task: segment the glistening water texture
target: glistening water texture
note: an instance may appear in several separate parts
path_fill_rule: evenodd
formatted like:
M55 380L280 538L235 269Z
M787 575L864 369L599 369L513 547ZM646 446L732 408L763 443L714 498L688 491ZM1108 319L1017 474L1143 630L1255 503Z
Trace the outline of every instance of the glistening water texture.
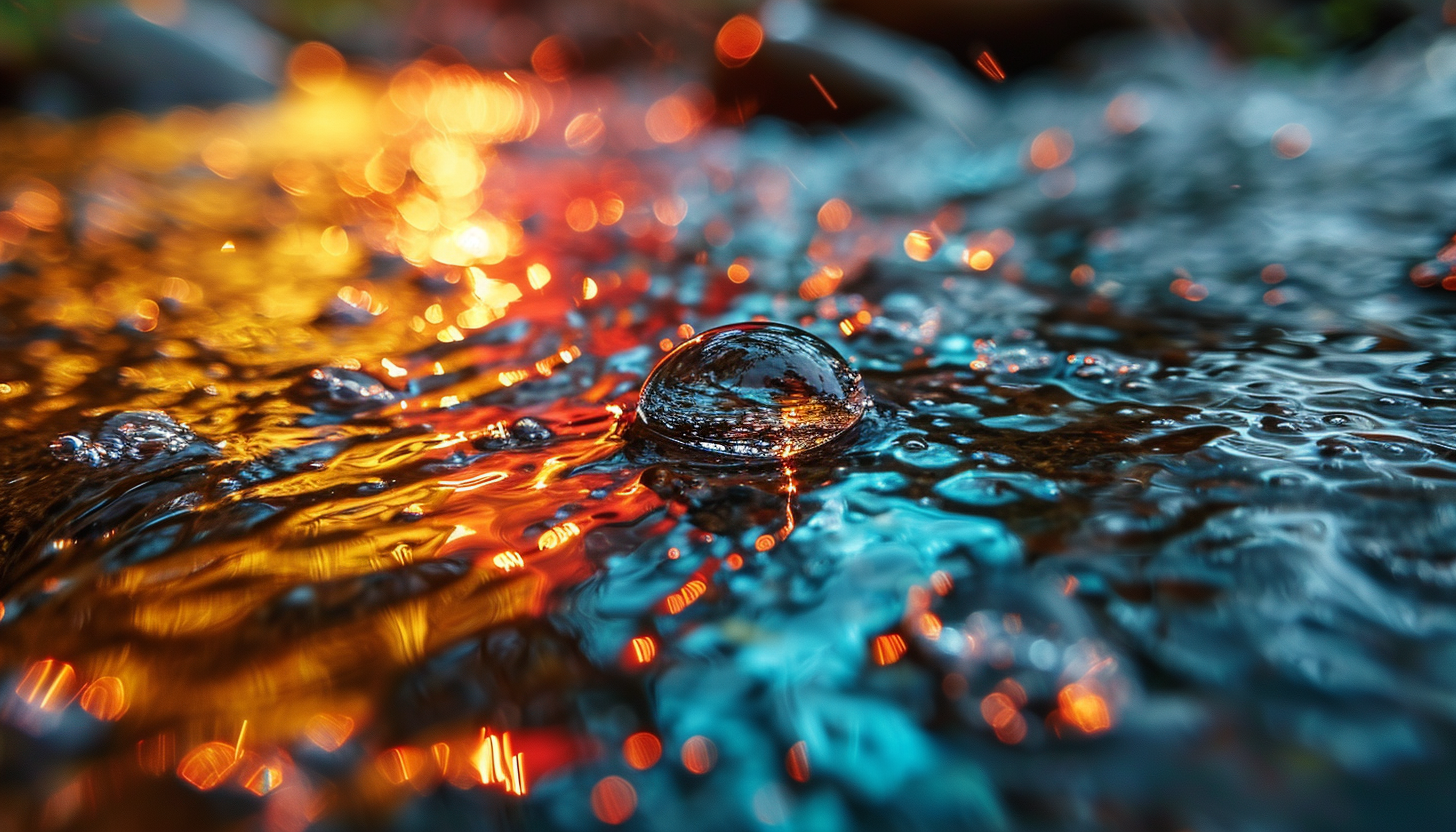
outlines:
M547 83L419 62L381 80L357 75L290 91L275 105L66 125L16 117L3 122L0 309L0 600L0 826L93 829L596 829L1037 829L1254 830L1440 828L1456 763L1455 603L1456 350L1445 238L1456 224L1456 43L1409 32L1352 66L1266 72L1126 43L1080 81L1011 80L966 130L904 118L810 138L769 122L715 128L701 88ZM700 330L761 315L815 332L862 373L873 403L845 448L760 471L633 455L622 432L640 385L663 354Z
M809 333L788 325L767 323L742 323L712 329L678 346L652 371L642 389L636 413L638 429L646 440L665 444L668 453L685 448L713 455L779 461L815 449L844 435L864 414L870 403L861 378L830 345Z

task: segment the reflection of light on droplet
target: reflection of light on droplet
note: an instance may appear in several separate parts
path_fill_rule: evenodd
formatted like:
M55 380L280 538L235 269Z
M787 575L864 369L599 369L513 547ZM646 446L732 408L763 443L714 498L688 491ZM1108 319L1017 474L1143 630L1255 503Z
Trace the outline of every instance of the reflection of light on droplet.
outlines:
M1072 136L1063 128L1050 128L1036 135L1031 144L1028 157L1032 165L1043 170L1049 170L1061 166L1071 159L1074 147Z
M238 761L235 745L219 741L212 741L196 747L185 756L177 766L177 775L198 790L206 791L216 787L225 781Z
M578 232L588 232L597 225L598 217L596 206L593 200L583 197L572 200L566 207L564 214L566 222L571 229Z
M917 627L923 636L930 640L938 640L943 628L940 618L933 613L929 612L923 612L917 620Z
M669 226L676 226L685 219L688 209L687 201L681 197L673 196L662 196L653 201L654 216L663 224Z
M837 290L843 277L843 270L833 265L826 265L817 272L804 280L801 284L799 290L800 297L805 300L815 300L828 296Z
M392 154L387 154L384 149L379 149L364 166L364 181L375 191L387 194L392 193L400 188L406 180L408 170L402 159Z
M764 38L764 33L760 24L752 16L740 14L727 21L719 31L715 40L715 54L723 65L732 68L746 64L760 49Z
M622 824L634 814L637 804L636 790L624 779L616 775L603 778L592 788L590 800L593 812L602 822L614 825Z
M1014 744L1024 738L1027 726L1024 717L1020 714L1018 706L1009 696L1001 692L993 692L983 699L981 705L981 713L987 724L991 726L1000 740L1009 744Z
M250 773L240 778L243 787L259 797L267 795L282 785L283 775L281 767L274 764L260 764Z
M698 127L698 114L691 101L682 95L674 94L658 100L648 110L645 117L645 126L650 137L659 144L671 144L681 141L691 135Z
M802 740L793 744L786 756L785 762L787 771L792 778L799 782L807 782L811 775L807 748L807 744Z
M240 176L246 171L250 156L248 147L238 140L227 137L217 137L203 147L200 157L205 166L220 177L227 179L234 179Z
M13 202L12 210L13 216L26 226L39 230L51 230L58 224L62 216L61 206L57 197L35 190L27 190L18 195Z
M1129 92L1117 96L1108 105L1104 114L1104 120L1109 129L1120 134L1128 134L1138 129L1146 122L1148 115L1146 101L1138 94Z
M316 183L318 172L314 166L302 160L287 160L275 166L273 170L273 178L284 191L295 196L307 194L312 190Z
M628 764L634 768L640 770L648 769L657 763L661 756L662 746L660 740L654 735L648 732L639 732L631 735L623 743L623 755Z
M657 647L655 640L649 636L640 636L632 639L628 646L627 656L629 664L634 664L639 666L648 664L656 657Z
M549 283L551 279L551 275L550 271L544 264L538 263L532 263L526 270L529 285L534 289L539 290Z
M1209 290L1203 284L1197 283L1186 277L1180 277L1170 282L1170 292L1192 302L1198 302L1206 298Z
M1106 702L1103 698L1083 684L1075 683L1063 687L1057 696L1061 715L1065 720L1085 733L1093 734L1109 730L1112 725L1112 718Z
M727 272L727 277L731 282L740 284L746 282L751 275L751 271L746 262L740 258L728 267Z
M589 154L599 150L605 141L605 124L600 115L594 112L578 114L568 124L564 132L564 138L567 146L578 153Z
M17 695L28 704L47 710L63 707L70 702L75 693L76 677L73 669L69 664L52 659L45 659L32 664L16 688Z
M136 304L136 317L132 324L138 331L149 332L155 330L160 314L160 307L156 302L150 299L143 299Z
M610 226L621 220L625 210L625 203L616 193L608 192L600 196L598 203L598 216L600 224Z
M933 256L938 248L938 244L930 232L917 229L908 233L904 242L904 250L911 259L922 262L927 261Z
M320 243L325 252L335 257L346 255L349 249L349 238L346 230L338 226L329 226L321 232Z
M296 48L288 60L287 70L289 79L300 89L313 95L324 95L334 90L343 79L346 64L341 54L331 46L318 42L307 42Z
M508 572L514 569L524 567L524 559L520 553L513 551L508 551L497 554L493 557L492 562L496 567Z
M1301 156L1309 150L1312 143L1312 136L1307 127L1298 123L1291 123L1281 127L1273 134L1272 145L1275 154L1286 159L1292 159Z
M664 606L670 614L677 614L695 602L706 592L707 584L700 578L695 577L687 582L683 587L665 599ZM669 550L669 558L674 559L678 556L675 548Z
M590 300L596 297L598 293L598 285L592 278L588 277L583 279L582 288L582 296L584 300Z
M681 757L684 767L694 774L704 774L711 770L716 763L717 755L716 746L707 738L699 735L691 737L685 741L681 749Z
M535 48L530 57L532 68L541 79L550 82L566 81L577 69L581 60L580 52L570 40L560 35L553 35L543 39Z
M333 752L342 746L352 734L355 724L353 719L344 715L323 713L311 717L305 725L304 733L307 739L326 752Z
M851 207L843 200L836 197L825 202L820 208L817 215L817 220L821 228L830 232L839 232L848 228L854 216Z
M415 228L425 232L432 231L440 225L440 211L438 203L422 195L413 194L396 204L396 210L407 223Z
M108 721L114 721L121 718L128 709L124 686L120 679L112 676L103 676L91 682L83 691L80 697L81 707L95 718Z
M994 265L995 257L990 251L983 249L967 250L964 257L964 262L971 268L978 271L985 271L990 269Z
M900 660L907 650L906 642L902 636L893 633L876 637L873 643L872 649L873 657L876 663L882 666L892 664Z
M376 757L375 764L377 769L391 784L400 785L411 780L420 774L427 762L426 755L422 750L408 746L400 746L385 751Z
M581 528L575 523L569 521L548 529L539 537L538 548L545 550L557 548L581 533Z
M497 735L482 728L480 743L471 760L481 783L485 785L498 784L505 792L521 796L528 794L524 752L515 752L512 747L511 734L507 732Z
M995 691L1004 694L1017 709L1023 707L1027 704L1028 698L1023 686L1012 678L1007 678L1000 681L995 687Z
M234 253L236 250L236 244L230 240L223 243L220 250L224 253Z

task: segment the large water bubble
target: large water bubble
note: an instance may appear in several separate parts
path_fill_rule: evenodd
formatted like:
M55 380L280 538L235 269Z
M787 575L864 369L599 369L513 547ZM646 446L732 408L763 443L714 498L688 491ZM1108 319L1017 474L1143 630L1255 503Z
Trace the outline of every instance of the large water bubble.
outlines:
M678 346L657 365L644 384L637 410L637 425L658 440L711 453L752 458L784 458L824 445L852 428L871 404L859 374L827 343L806 331L779 323L737 323L709 330Z

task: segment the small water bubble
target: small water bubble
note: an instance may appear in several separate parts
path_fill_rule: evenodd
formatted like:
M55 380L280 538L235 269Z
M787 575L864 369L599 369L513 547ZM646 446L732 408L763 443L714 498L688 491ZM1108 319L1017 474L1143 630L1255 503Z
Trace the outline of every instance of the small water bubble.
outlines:
M511 437L523 444L545 442L553 437L551 430L543 423L531 417L523 417L512 424L509 430Z
M308 378L315 389L323 393L330 405L348 408L371 405L384 405L394 400L395 394L377 379L364 372L335 367L321 367L310 372Z
M637 412L637 425L657 439L702 451L751 458L779 458L801 453L828 443L854 426L871 404L860 377L830 345L810 333L791 326L772 323L741 323L709 330L677 347L658 364L643 386Z
M479 450L500 450L517 448L544 443L555 437L554 433L543 422L531 417L523 417L508 425L503 421L494 423L483 428L480 436L473 440L473 445Z
M96 467L104 467L123 460L145 461L160 457L177 455L190 449L211 452L214 448L197 437L188 427L177 422L166 414L156 411L131 411L117 414L107 419L95 434L85 431L63 435L51 443L51 450L57 458L70 462L79 462Z

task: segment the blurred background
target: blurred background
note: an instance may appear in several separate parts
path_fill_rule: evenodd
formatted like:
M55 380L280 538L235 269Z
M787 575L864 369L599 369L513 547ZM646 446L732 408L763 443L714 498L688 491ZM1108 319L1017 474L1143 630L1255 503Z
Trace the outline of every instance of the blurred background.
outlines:
M711 41L721 22L738 13L758 11L758 4L697 0L680 3L637 0L611 2L439 0L412 3L383 0L237 0L132 0L128 2L15 0L0 10L0 105L69 118L120 107L152 112L183 104L206 105L268 97L281 81L288 52L298 42L317 40L332 44L356 65L385 68L426 53L462 60L482 68L529 68L534 47L550 34L564 39L571 71L592 73L637 68L712 75L719 95L757 99L759 111L801 121L854 118L894 101L893 79L863 77L872 59L857 59L844 44L808 39L794 31L808 0L776 0L764 9L765 18L780 29L749 72L726 73L712 61ZM990 52L1006 75L1076 66L1079 47L1092 40L1145 32L1208 43L1228 60L1308 62L1357 51L1404 23L1438 28L1456 18L1456 7L1438 0L919 0L890 4L861 0L812 3L820 11L882 35L881 49L908 42L931 47L973 75L981 53ZM800 86L776 83L808 66L846 90L840 113L822 113Z

